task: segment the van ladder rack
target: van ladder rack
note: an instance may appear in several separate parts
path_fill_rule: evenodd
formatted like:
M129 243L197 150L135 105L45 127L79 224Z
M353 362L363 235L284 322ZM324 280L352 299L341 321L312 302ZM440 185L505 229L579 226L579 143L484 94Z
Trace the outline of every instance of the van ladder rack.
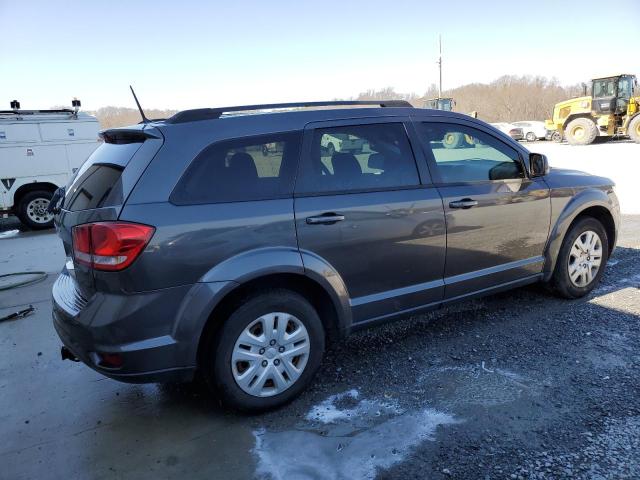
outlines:
M321 107L328 106L347 106L372 105L391 108L396 107L404 108L413 106L408 101L402 100L388 100L368 101L340 101L300 102L271 104L255 105L235 106L219 108L206 108L187 110L179 112L168 119L167 122L173 124L204 120L217 119L221 117L224 113L233 112L238 112L258 110L298 108Z
M76 114L75 110L69 109L52 109L48 110L0 110L0 114L5 115L5 114L22 115L32 115L50 113L63 113Z

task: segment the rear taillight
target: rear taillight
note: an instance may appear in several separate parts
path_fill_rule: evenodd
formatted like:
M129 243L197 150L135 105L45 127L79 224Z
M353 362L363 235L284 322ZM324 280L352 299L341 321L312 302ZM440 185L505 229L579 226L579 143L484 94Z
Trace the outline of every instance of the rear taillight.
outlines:
M519 130L515 129L513 129L509 131L510 135L516 135L520 133Z
M119 271L130 265L139 255L146 246L154 233L155 228L147 225L123 222L100 222L74 226L72 232L74 257L77 262L91 267L97 270L112 271Z

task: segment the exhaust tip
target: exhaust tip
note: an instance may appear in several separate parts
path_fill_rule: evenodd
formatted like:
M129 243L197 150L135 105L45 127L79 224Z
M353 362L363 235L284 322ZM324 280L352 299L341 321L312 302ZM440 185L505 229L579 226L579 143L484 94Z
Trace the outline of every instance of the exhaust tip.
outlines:
M64 360L68 360L76 362L79 362L80 360L72 351L65 346L61 346L61 359Z

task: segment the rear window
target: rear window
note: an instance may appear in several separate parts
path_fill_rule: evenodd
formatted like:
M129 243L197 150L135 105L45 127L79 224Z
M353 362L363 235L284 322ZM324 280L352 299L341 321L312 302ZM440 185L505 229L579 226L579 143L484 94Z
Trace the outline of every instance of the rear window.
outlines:
M171 201L179 205L230 202L281 198L292 195L294 175L298 162L301 133L295 132L248 137L215 143L204 149L193 161L178 183L171 196Z
M67 189L63 208L72 211L84 210L119 205L123 203L123 191L121 177L122 172L132 157L143 143L115 144L105 143L96 149L80 168Z

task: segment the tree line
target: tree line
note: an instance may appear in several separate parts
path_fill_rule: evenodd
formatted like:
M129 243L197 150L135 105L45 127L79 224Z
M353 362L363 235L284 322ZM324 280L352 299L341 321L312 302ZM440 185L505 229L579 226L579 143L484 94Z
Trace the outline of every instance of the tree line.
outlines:
M455 111L465 113L476 111L479 118L488 122L530 120L544 120L551 117L553 106L560 101L582 95L583 88L580 84L568 86L561 86L557 79L538 76L521 76L505 75L489 83L473 83L443 91L443 97L453 97L456 103ZM360 100L401 99L406 100L416 107L422 107L425 99L437 97L438 93L436 85L432 83L424 94L396 92L392 86L378 90L373 89L362 92L353 99ZM92 112L98 119L103 129L135 124L142 120L137 109L131 108L107 106ZM176 110L148 110L144 112L149 119L167 118L174 114Z
M524 120L543 120L551 118L553 107L557 102L582 95L584 87L580 84L568 86L561 86L556 78L549 79L541 76L521 76L505 75L488 84L474 83L442 91L442 97L452 97L456 101L455 111L465 113L476 111L479 118L488 122L510 122ZM420 96L414 93L398 93L390 87L378 91L370 90L360 93L356 98L360 100L387 99L401 99L406 100L416 107L422 107L425 99L438 97L438 90L436 85L432 83L424 94Z

